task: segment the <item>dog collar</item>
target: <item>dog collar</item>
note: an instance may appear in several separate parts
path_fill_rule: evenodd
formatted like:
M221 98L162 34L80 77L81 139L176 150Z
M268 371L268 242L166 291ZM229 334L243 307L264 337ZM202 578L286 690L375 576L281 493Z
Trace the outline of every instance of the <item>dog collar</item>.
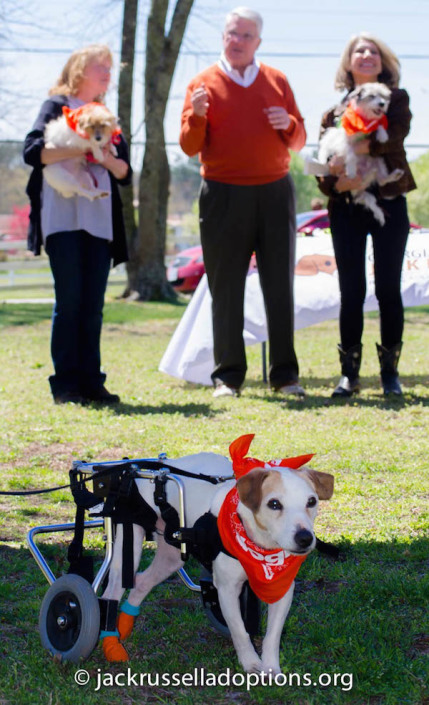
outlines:
M239 560L246 573L250 586L259 599L266 603L274 603L281 599L290 588L306 556L290 556L283 550L264 549L253 542L246 533L237 510L239 500L238 491L234 487L227 495L221 507L217 521L219 533L224 547L233 557Z
M359 133L370 134L375 131L381 126L387 129L388 125L388 119L384 113L380 118L369 120L357 113L355 109L351 103L349 103L341 118L340 125L345 131L347 135L352 135Z

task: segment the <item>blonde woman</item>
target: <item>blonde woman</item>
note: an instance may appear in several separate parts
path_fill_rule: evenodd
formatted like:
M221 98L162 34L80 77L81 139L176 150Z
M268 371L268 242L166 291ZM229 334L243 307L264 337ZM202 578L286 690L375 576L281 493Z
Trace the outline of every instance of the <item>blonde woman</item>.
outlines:
M127 250L118 184L127 185L132 180L127 146L121 135L116 147L118 156L113 156L106 146L102 163L89 161L87 167L95 183L101 188L111 193L109 197L92 201L80 196L65 198L49 186L43 178L43 166L81 155L82 150L74 148L54 148L44 144L44 128L47 123L62 115L63 106L75 108L92 101L102 102L109 85L113 58L108 47L103 45L92 45L76 51L70 56L48 98L43 104L32 129L25 139L24 159L33 169L27 188L31 203L31 210L28 246L36 255L40 254L42 243L48 255L54 279L56 300L52 320L51 352L55 373L49 379L55 403L78 403L93 402L110 404L119 402L118 395L109 393L104 385L105 375L101 370L100 343L104 297L111 260L116 264L127 260Z
M321 135L328 128L338 124L347 105L349 92L359 85L369 82L382 82L392 90L390 106L387 113L388 127L388 141L384 143L377 142L374 133L359 141L354 149L359 153L383 157L389 172L397 168L403 170L403 175L398 181L372 189L385 215L385 225L381 226L369 210L353 202L350 191L361 187L361 176L351 179L346 176L342 161L334 158L330 162L330 176L318 179L320 190L329 198L328 205L334 249L338 268L341 297L339 350L342 376L332 396L347 397L360 391L359 373L362 355L363 309L366 292L365 257L368 232L373 237L375 292L379 304L381 343L377 345L384 394L402 395L398 372L398 363L401 351L404 317L400 286L401 274L409 226L405 194L416 187L407 161L403 142L410 129L411 115L407 91L399 88L400 68L398 58L382 41L367 33L361 33L349 41L342 55L335 81L335 89L348 91L339 105L327 112L322 119Z

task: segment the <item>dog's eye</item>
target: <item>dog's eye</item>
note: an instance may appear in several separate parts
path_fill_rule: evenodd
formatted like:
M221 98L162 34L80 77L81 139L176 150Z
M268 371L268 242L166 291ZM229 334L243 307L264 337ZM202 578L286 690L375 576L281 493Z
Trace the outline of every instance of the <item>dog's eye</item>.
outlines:
M268 508L277 511L279 511L283 509L283 506L279 500L275 499L270 499L267 504Z
M316 497L313 496L309 498L307 502L307 508L311 508L313 507L317 504L317 500Z

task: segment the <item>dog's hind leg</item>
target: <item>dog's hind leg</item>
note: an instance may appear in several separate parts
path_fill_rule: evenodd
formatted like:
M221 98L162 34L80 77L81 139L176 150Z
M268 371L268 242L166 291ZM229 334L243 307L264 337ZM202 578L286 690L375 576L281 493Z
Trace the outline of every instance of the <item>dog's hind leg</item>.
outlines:
M283 626L291 605L294 591L294 583L284 597L277 602L270 604L268 610L267 630L263 641L262 650L262 658L263 670L267 672L271 669L273 673L281 673L279 658L279 654L280 642Z
M160 533L156 534L157 550L154 559L148 568L144 572L136 574L135 586L130 592L128 598L128 603L134 607L138 608L143 600L155 586L159 584L183 566L179 550L173 546L166 543L163 534L165 524L162 519L158 519L156 527Z
M364 191L354 195L352 191L354 202L358 204L362 205L373 213L374 217L379 223L382 227L385 223L385 217L383 212L381 208L377 205L377 200L374 195L366 191Z
M102 625L102 630L100 635L102 639L103 652L106 658L110 662L127 661L129 658L127 652L120 642L120 632L116 623L116 619L117 607L126 589L122 587L123 550L123 540L124 534L123 527L120 523L117 527L113 550L113 555L111 564L109 570L109 578L107 586L100 600L100 605L104 604L109 618L106 617L106 623ZM141 556L144 533L144 529L140 526L133 523L133 569L135 574L138 568Z
M254 648L249 635L246 630L241 614L239 598L243 584L247 577L239 561L221 552L213 563L213 576L214 584L217 589L222 614L228 626L239 661L246 672L251 673L260 672L262 668L262 662Z

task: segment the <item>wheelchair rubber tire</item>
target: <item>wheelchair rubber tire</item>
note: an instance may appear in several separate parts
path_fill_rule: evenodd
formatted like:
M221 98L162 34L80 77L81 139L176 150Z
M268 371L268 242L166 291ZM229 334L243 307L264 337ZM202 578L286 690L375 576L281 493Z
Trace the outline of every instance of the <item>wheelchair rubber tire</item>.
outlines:
M88 657L95 647L98 641L100 629L100 613L98 599L90 583L80 576L75 574L68 574L60 577L49 588L42 602L39 617L39 629L42 645L57 659L62 662L66 661L76 663Z
M210 624L223 636L230 638L230 631L223 616L218 599L217 591L212 582L212 575L206 568L202 567L200 578L202 591L201 596L204 611ZM240 612L250 637L260 634L261 610L261 605L260 601L255 595L246 580L240 595ZM203 593L205 589L204 584L209 587L209 592L212 596L212 599L205 600Z

